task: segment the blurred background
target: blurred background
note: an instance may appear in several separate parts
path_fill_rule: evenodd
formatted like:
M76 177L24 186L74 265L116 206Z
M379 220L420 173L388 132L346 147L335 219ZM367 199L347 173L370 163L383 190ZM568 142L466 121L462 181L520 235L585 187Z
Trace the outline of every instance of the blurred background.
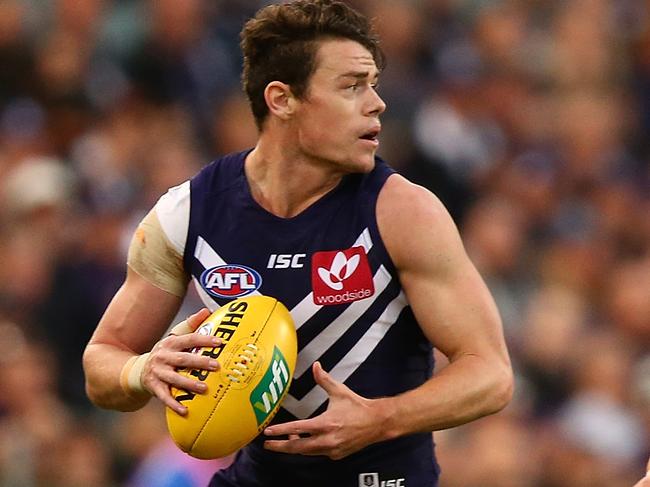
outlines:
M643 0L357 0L349 2L375 19L389 61L379 91L388 103L379 153L404 175L434 191L446 203L462 232L468 253L487 281L499 304L516 373L516 397L503 413L435 435L443 474L440 487L629 487L644 474L650 447L650 2ZM212 471L227 464L229 459L205 462L190 459L170 444L159 403L130 414L102 412L91 406L84 395L81 353L104 309L125 275L125 252L135 225L167 188L185 180L217 156L254 145L257 133L239 84L238 34L244 20L267 2L251 0L0 0L0 364L0 487L204 486ZM191 294L184 306L190 311L199 305Z

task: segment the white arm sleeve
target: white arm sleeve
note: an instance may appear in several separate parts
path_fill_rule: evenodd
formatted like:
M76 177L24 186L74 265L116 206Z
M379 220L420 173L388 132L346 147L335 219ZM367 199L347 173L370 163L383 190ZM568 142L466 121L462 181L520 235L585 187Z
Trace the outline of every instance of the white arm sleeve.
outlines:
M156 213L161 226L167 238L180 255L184 254L188 231L190 215L190 181L186 181L180 185L172 188L158 200L155 206Z
M180 297L184 295L190 275L184 270L183 256L189 222L189 181L168 191L140 223L130 244L127 262L130 268L157 287Z

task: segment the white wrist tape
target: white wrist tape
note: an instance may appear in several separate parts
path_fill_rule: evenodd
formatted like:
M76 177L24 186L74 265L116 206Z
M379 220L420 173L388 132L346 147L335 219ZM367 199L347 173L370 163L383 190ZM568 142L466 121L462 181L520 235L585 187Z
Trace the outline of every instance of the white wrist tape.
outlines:
M127 360L120 373L120 384L124 392L131 397L137 397L150 396L151 394L142 383L142 377L145 365L149 355L149 352L140 355L134 356ZM170 329L169 335L183 335L193 332L189 325L187 320L183 320Z
M175 336L187 334L192 333L194 330L191 329L188 323L187 319L180 322L173 327L171 329L168 335L175 335Z
M142 383L142 375L149 353L149 352L140 355L132 357L124 364L120 376L120 384L122 388L129 396L140 397L151 394L144 386Z

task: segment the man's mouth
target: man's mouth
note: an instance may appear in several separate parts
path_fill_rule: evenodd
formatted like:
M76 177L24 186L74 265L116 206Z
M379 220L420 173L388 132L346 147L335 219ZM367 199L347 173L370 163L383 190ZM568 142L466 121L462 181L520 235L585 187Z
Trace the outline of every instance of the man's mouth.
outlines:
M361 139L366 140L372 141L376 141L378 136L380 132L380 129L372 129L360 136Z

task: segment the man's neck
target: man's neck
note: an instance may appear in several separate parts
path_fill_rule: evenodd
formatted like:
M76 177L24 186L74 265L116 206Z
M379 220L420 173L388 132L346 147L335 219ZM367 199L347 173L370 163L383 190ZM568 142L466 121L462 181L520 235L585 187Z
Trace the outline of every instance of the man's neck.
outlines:
M292 144L278 144L275 139L272 143L261 136L256 147L247 157L245 164L245 172L252 196L258 204L271 213L282 218L290 218L296 216L339 184L344 174L331 170L325 165L309 160L297 151L291 149Z

